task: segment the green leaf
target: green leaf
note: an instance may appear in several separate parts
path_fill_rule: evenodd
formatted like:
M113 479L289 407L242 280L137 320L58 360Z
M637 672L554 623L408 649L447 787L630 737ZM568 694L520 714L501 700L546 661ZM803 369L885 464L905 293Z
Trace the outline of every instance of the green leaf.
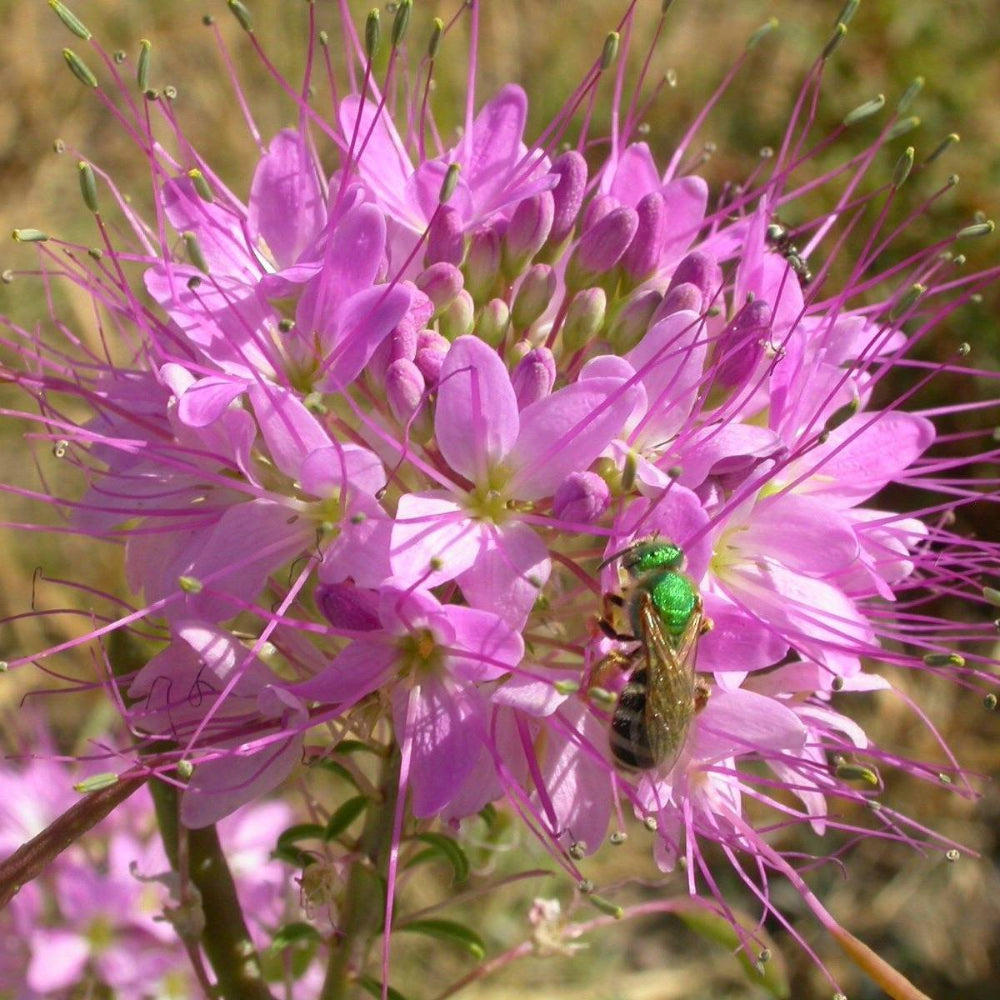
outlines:
M341 764L333 760L325 759L311 765L314 768L324 770L342 779L357 789L358 785L352 774Z
M310 823L304 823L291 826L280 834L276 843L279 849L294 846L299 840L314 839L322 839L324 830L322 825Z
M327 842L334 840L347 830L354 821L358 818L368 805L368 799L363 796L356 796L344 802L331 816L322 832L323 839Z
M412 921L408 923L397 925L396 931L419 933L436 938L449 941L461 947L478 960L484 959L486 952L485 944L479 936L467 926L453 921L441 919L427 919Z
M359 985L371 995L379 1000L381 1000L382 994L382 983L370 976L361 976L358 980ZM405 996L397 990L390 986L387 990L387 994L390 1000L408 1000Z
M688 904L683 905L674 911L694 932L711 941L716 942L735 954L750 982L765 989L778 1000L786 1000L791 994L784 960L774 946L772 939L759 927L759 921L739 911L732 911L737 923L770 953L767 962L755 961L747 956L739 936L730 919L692 900Z
M427 860L442 859L448 862L452 866L455 883L462 883L468 879L470 872L470 862L463 848L451 837L438 833L424 833L416 835L416 839L430 845L430 850L422 852L411 859L407 867L413 867Z
M307 851L292 845L278 846L272 853L272 858L282 861L294 867L303 869L316 862L316 858Z
M269 948L272 953L277 953L291 946L303 943L314 943L322 941L322 936L313 925L303 922L294 922L281 927L275 934Z
M366 752L378 755L379 751L374 747L360 740L348 739L342 739L333 749L333 753L344 754L352 754L358 752Z

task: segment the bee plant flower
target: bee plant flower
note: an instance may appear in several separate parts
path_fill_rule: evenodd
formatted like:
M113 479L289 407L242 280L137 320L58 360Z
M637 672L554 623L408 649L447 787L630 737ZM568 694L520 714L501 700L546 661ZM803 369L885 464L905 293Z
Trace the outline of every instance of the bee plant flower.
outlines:
M4 374L38 409L6 412L73 465L78 485L50 498L74 533L121 546L135 610L113 609L88 639L125 627L156 635L155 654L138 673L105 679L140 750L169 743L150 770L174 782L178 760L194 772L182 794L181 821L204 827L276 789L292 774L362 738L387 762L387 786L367 807L387 811L387 838L371 858L387 875L386 925L392 917L400 863L434 817L458 835L486 805L507 806L587 892L588 857L620 841L633 814L663 870L683 862L688 891L727 908L708 848L719 846L762 909L784 923L767 880L788 876L828 927L833 921L808 889L783 832L797 825L945 850L955 846L878 802L881 765L935 781L941 770L880 751L851 716L854 703L891 688L879 665L945 674L991 697L996 543L965 534L955 514L997 495L974 471L998 456L987 430L963 435L980 446L957 455L934 421L947 413L989 415L991 401L920 408L920 389L933 378L997 380L966 365L963 346L937 365L913 359L916 348L998 274L956 272L941 253L985 223L887 265L885 213L903 180L884 171L884 150L901 115L887 115L868 150L826 168L806 149L828 48L809 74L776 154L720 191L692 170L694 126L664 164L638 133L642 81L630 95L627 51L635 10L627 5L611 43L550 123L531 133L528 93L511 83L484 97L475 88L480 5L469 2L454 21L435 23L428 55L398 26L380 56L377 15L362 38L346 15L328 36L311 5L304 82L278 77L241 4L230 4L268 72L297 105L299 124L261 139L246 110L257 159L228 183L183 134L184 105L159 93L141 103L94 39L98 87L148 163L154 203L145 215L87 155L95 250L20 230L46 283L75 286L93 299L100 335L125 349L95 352L64 323L58 298L48 300L59 339L6 322ZM655 595L623 569L622 556L646 541L671 545L696 605L689 639L661 635ZM430 86L441 45L455 46L464 20L473 38L463 113L441 115ZM623 705L639 719L633 740L674 740L670 764L629 771L614 762L607 734ZM827 186L829 207L789 232L779 220L800 215L798 196ZM350 935L353 876L343 875L323 890ZM661 679L683 673L696 695L658 712ZM601 134L588 109L608 89L614 106L610 134ZM316 56L337 51L343 77L328 87ZM847 237L860 223L871 229L842 267ZM944 768L958 793L974 794L957 762ZM52 658L63 647L19 655L11 669ZM942 600L965 607L967 620L944 618ZM893 396L889 377L902 370L911 387ZM756 934L741 928L741 946L756 954ZM351 870L349 852L326 871Z

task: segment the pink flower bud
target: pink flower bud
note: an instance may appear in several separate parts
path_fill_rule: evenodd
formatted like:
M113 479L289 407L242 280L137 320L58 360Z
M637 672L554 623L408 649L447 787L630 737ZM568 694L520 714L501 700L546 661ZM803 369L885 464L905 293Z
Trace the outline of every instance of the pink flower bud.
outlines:
M317 606L327 619L335 628L353 631L372 631L381 627L378 611L378 598L376 593L356 586L350 582L343 582L318 585L314 594Z
M572 149L558 157L552 165L552 173L558 175L559 179L552 191L554 206L553 222L549 236L549 242L554 245L560 244L570 236L576 224L586 189L588 169L583 155Z
M474 325L475 307L472 297L467 290L462 289L452 302L442 313L439 318L439 328L442 334L449 340L453 340L472 331Z
M578 289L592 283L609 272L620 260L634 237L638 224L638 216L635 210L627 207L620 207L612 210L584 233L574 250L567 266L566 280L567 286Z
M722 281L721 269L715 259L709 254L694 250L681 260L674 271L668 291L683 283L689 283L695 285L701 293L703 307L710 308L718 296Z
M519 203L515 209L506 230L503 242L503 265L505 274L512 279L520 274L546 242L552 227L554 210L553 194L548 191L544 191Z
M443 261L439 261L426 268L415 280L417 287L426 294L433 304L435 312L439 312L446 308L456 297L463 287L463 277L461 271L453 264Z
M496 284L501 262L501 251L500 236L494 227L488 226L477 230L472 234L464 268L465 286L476 302L484 302L490 297Z
M594 472L572 472L557 488L553 497L553 512L555 517L574 523L589 524L599 519L608 507L610 499L610 491L606 481Z
M510 321L510 311L506 301L495 297L487 303L481 311L475 326L475 332L477 336L491 346L496 348L501 343L508 329Z
M440 262L450 263L457 266L461 264L465 252L464 237L464 229L461 217L457 210L450 206L445 205L438 208L430 224L424 258L425 267Z
M436 331L430 329L421 331L418 337L416 354L414 362L424 378L426 385L432 388L436 386L439 379L441 368L450 345L448 340Z
M580 290L570 302L561 331L562 341L566 349L574 352L582 348L596 338L604 324L606 314L607 296L603 289L596 287Z
M551 391L554 384L557 370L554 356L551 350L543 347L530 350L516 366L511 376L511 382L515 391L519 409L523 409L532 403L548 395Z
M697 313L701 312L703 304L701 292L697 286L688 282L672 285L664 296L652 319L651 324L655 323L667 316L680 311L691 311Z
M647 290L631 298L619 312L608 335L608 339L617 353L624 354L637 345L650 327L652 318L662 300L661 294L653 290Z
M597 195L589 202L585 211L580 229L581 233L585 232L594 226L611 211L618 206L618 202L612 197L608 195Z
M652 275L659 267L666 234L668 220L664 198L660 192L652 191L643 197L636 206L638 225L635 235L622 260L623 269L633 283L639 283Z
M517 292L511 313L513 324L518 331L527 330L548 308L557 287L557 278L553 268L546 264L535 264L527 272Z
M715 345L716 362L712 387L719 387L729 390L739 387L752 377L765 351L766 344L769 338L772 309L768 302L758 299L745 304L721 333Z
M423 403L425 390L425 384L423 376L413 361L406 358L400 358L392 363L386 371L385 382L386 399L393 415L400 424L405 426L414 416Z

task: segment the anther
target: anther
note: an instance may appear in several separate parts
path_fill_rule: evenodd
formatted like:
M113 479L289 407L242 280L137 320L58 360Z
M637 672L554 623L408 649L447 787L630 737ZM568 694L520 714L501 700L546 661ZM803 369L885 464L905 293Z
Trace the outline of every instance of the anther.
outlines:
M64 48L62 52L65 60L70 69L80 82L87 86L94 88L98 88L98 82L97 78L87 65L70 48Z

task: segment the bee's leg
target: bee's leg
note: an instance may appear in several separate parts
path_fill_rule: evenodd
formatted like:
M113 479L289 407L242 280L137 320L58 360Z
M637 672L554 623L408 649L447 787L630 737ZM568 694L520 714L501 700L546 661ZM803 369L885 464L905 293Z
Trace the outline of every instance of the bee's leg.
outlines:
M711 686L705 680L697 680L695 685L694 700L694 710L695 714L700 713L706 706L711 694Z
M624 607L625 601L621 595L612 593L604 593L603 598L603 615L598 621L598 626L605 636L613 640L623 642L632 642L637 641L635 636L620 632L616 629L613 622L614 616L614 609Z
M598 626L607 638L621 642L633 642L637 641L634 635L618 632L611 621L603 617L598 620Z
M703 616L700 627L699 635L703 635L710 631L714 626L714 622L709 618Z

